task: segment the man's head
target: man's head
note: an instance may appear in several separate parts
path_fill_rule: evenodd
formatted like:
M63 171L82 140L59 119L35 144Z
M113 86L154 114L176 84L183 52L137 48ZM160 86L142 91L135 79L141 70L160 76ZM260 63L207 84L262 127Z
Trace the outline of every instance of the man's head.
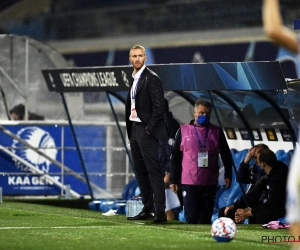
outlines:
M15 106L10 110L10 113L13 120L24 120L25 108L26 107L22 104L20 104Z
M269 147L265 144L261 143L256 145L252 148L255 148L255 152L252 158L253 158L254 161L257 165L258 163L258 156L259 152L263 149L269 149Z
M129 59L133 66L134 70L135 73L139 71L144 65L147 58L146 53L146 51L144 47L140 45L136 45L130 49L129 55Z
M266 172L265 168L272 168L277 162L277 158L274 152L269 149L263 149L259 151L258 156L258 163L261 169L264 169Z
M212 104L211 103L207 101L202 99L198 99L195 103L194 108L194 112L195 124L198 126L206 126L209 124L209 120L211 113L212 108Z

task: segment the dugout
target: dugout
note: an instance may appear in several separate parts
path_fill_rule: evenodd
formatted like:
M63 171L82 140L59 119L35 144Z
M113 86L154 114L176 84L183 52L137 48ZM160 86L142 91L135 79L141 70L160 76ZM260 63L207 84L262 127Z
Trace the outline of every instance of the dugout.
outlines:
M181 124L189 122L193 117L193 105L195 100L200 97L213 102L214 111L210 122L217 124L222 127L226 135L237 167L246 153L248 148L258 143L266 143L277 154L278 158L288 163L296 141L298 130L299 117L297 113L297 81L288 80L284 78L278 62L237 62L233 63L180 64L160 65L149 65L150 69L154 70L161 78L167 99L174 116ZM64 93L77 92L94 92L103 91L107 93L107 97L126 152L130 160L130 155L127 147L126 136L120 125L124 118L117 115L114 108L115 103L124 104L127 92L130 86L132 67L128 66L110 67L70 68L61 69L45 70L42 71L50 91L59 92L64 99ZM224 196L234 199L240 191L238 184L233 183L233 188ZM71 118L68 123L72 124ZM222 181L220 177L220 187Z
M4 195L64 195L65 185L70 184L73 197L90 196L94 198L117 198L121 196L124 186L134 178L127 146L124 117L124 102L129 86L132 67L128 66L111 67L73 68L56 52L47 46L29 38L4 35L0 40L4 52L0 58L3 62L1 74L2 100L0 107L1 126L0 131L0 179ZM288 162L295 143L299 120L299 95L297 82L284 79L279 64L275 62L253 62L239 63L229 63L148 65L161 77L166 96L169 102L171 112L182 125L193 118L193 102L200 97L213 101L214 111L211 121L223 128L234 156L236 166L243 156L244 150L257 143L266 143L280 158ZM7 110L20 101L27 103L30 111L45 115L46 121L9 121ZM105 92L106 100L93 100L92 93L100 91ZM87 99L81 93L89 91L91 98ZM5 97L9 108L5 108Z

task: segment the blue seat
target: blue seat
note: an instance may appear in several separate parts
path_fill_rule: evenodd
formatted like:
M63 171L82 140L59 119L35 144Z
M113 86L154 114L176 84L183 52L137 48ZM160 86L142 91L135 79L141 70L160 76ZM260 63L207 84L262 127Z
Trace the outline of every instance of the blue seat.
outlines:
M102 200L99 206L99 211L103 212L107 212L111 209L113 209L115 204L115 200Z
M138 187L138 184L136 179L134 179L130 181L123 189L122 194L122 198L126 200L130 199L131 198L135 195L136 188Z
M89 202L88 206L90 210L98 211L99 209L99 208L101 201L99 200L94 200L90 202Z
M237 153L239 151L237 149L233 148L231 149L230 150L232 154L233 155Z
M223 207L232 204L236 200L242 196L242 192L239 185L236 180L236 174L234 170L232 172L232 181L231 188L227 190L226 190L224 186L219 186L219 190L217 191L215 204L212 219L212 223L218 216L218 210ZM231 149L233 160L235 165L237 169L246 156L248 152L248 149L243 149L245 150L238 151L235 149ZM223 178L223 174L221 170L220 173L221 178ZM244 191L247 185L243 184Z
M278 150L276 153L277 160L284 162L286 164L288 164L287 159L287 153L283 150Z
M245 158L248 152L248 149L244 149L240 151L238 151L234 154L232 156L236 167L238 168L240 164Z

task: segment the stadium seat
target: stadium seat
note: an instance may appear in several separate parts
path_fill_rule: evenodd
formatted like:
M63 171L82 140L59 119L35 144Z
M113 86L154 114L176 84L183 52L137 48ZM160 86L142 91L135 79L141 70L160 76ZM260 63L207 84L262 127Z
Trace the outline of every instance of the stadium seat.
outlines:
M239 151L237 149L233 148L230 150L233 156L235 154Z
M114 208L115 202L114 200L104 200L100 203L99 210L99 211L104 212L104 213L109 211L109 210Z
M104 212L104 213L109 211L110 209L115 210L117 210L117 213L120 214L125 214L125 209L127 200L117 199L106 199L108 200L102 199L104 200L101 200L98 211Z
M138 184L136 179L134 179L130 181L123 189L122 193L122 197L124 200L128 200L129 199L133 196L135 195L136 188L138 187Z
M89 202L88 206L90 210L97 211L99 210L99 208L101 201L99 200L94 200L90 202Z
M285 164L289 163L287 161L287 153L283 150L278 150L276 153L277 160L284 162Z
M216 196L216 200L212 218L212 223L218 216L218 210L222 207L232 204L235 200L242 196L242 192L238 183L236 180L236 174L234 170L233 169L232 176L232 184L230 189L226 190L224 186L219 186L219 190L217 192ZM245 150L238 151L235 149L231 149L233 160L235 165L237 169L246 156L248 152L248 149L243 149ZM244 191L247 185L243 184ZM223 174L221 170L220 172L221 178Z

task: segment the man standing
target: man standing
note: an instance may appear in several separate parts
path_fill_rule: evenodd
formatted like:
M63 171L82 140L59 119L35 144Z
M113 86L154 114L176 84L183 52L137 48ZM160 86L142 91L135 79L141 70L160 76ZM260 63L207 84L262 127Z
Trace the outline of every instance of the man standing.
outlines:
M211 224L211 219L213 211L216 195L219 171L218 158L220 153L225 169L225 177L224 182L227 190L231 185L233 159L223 131L217 126L209 123L212 106L210 102L200 99L195 102L194 111L194 119L188 124L183 125L178 132L175 141L174 147L172 152L170 178L170 187L174 193L178 191L178 184L182 183L182 191L185 216L187 223L194 224Z
M126 124L128 137L130 141L130 145L135 172L141 194L144 207L141 213L133 217L128 217L127 220L138 220L153 219L155 223L167 222L165 211L165 198L164 175L161 170L158 158L158 140L166 136L166 129L163 117L165 108L164 94L160 78L152 71L145 66L146 56L146 52L144 46L136 45L130 49L129 59L133 66L133 81L127 96L126 105Z

